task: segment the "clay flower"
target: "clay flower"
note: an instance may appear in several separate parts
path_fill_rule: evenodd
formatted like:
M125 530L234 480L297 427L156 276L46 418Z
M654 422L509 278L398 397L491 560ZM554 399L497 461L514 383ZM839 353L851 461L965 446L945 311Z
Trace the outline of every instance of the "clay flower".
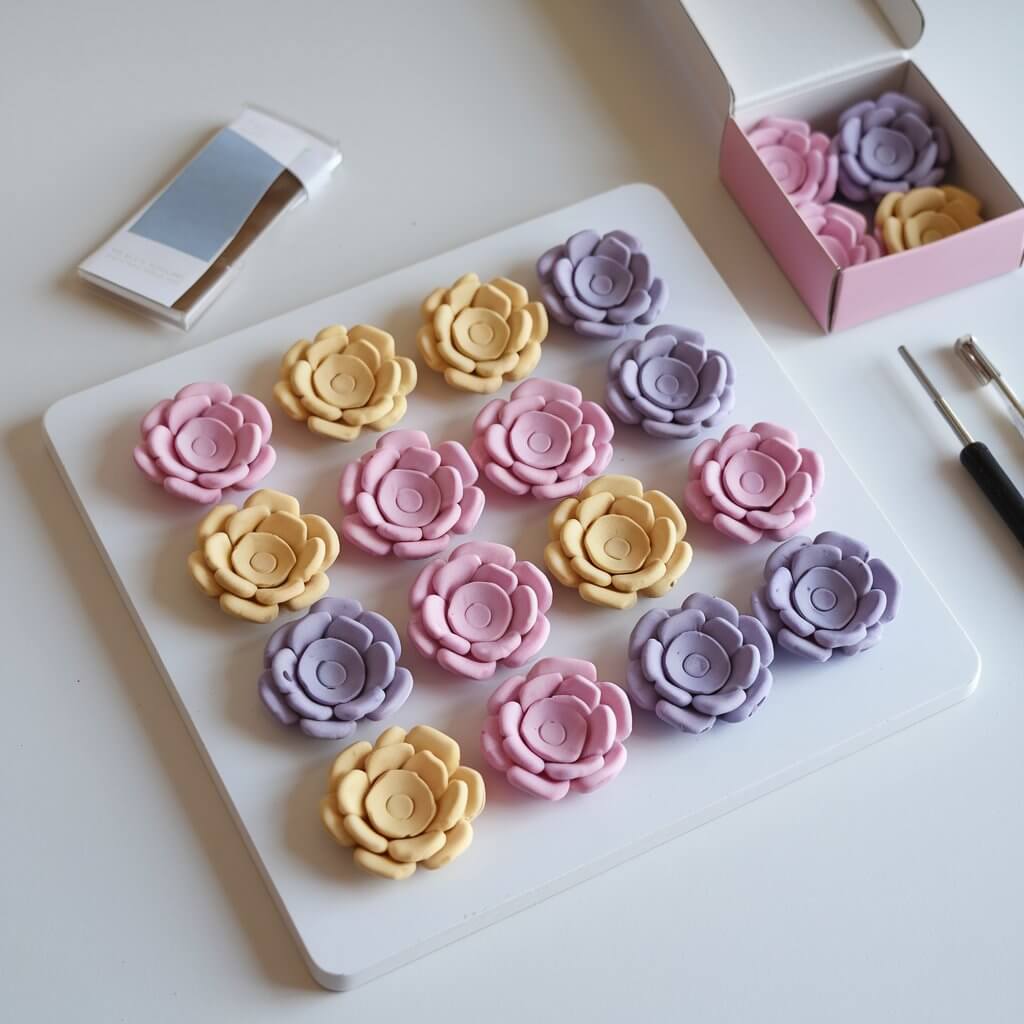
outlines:
M504 491L517 495L529 495L542 500L557 499L576 494L588 479L598 475L607 467L612 455L613 426L605 410L596 403L584 400L580 390L571 385L551 380L534 379L523 382L514 389L508 400L494 399L481 410L473 424L475 437L470 450L478 467L489 480Z
M733 365L725 354L715 349L706 350L703 334L674 324L651 327L643 339L626 341L612 353L608 368L607 400L609 408L623 422L640 426L651 436L667 438L693 438L705 427L710 427L721 421L735 405Z
M330 583L325 573L339 555L339 540L332 526L322 517L312 514L300 515L300 504L293 496L264 488L251 494L240 510L233 504L220 504L207 513L197 527L197 549L190 554L187 562L193 579L208 597L217 598L224 612L249 621L264 623L275 620L281 606L296 611L307 607L324 595Z
M906 192L912 187L936 185L942 180L951 155L948 137L942 127L931 124L931 116L923 105L900 92L887 92L877 100L865 100L846 109L838 118L838 132L831 144L831 151L839 156L838 187L843 196L852 201L878 200L891 191Z
M759 422L749 429L741 425L732 425L719 441L707 439L696 448L690 458L688 480L684 493L686 505L700 521L711 524L724 535L745 543L753 543L767 536L778 541L791 537L815 517L813 497L820 491L823 480L823 463L818 453L799 447L795 432L771 423Z
M878 241L869 233L866 219L860 212L837 203L829 203L823 206L811 203L798 206L798 211L811 231L839 267L843 268L879 258L883 253Z
M541 345L548 333L547 313L540 302L530 302L527 291L522 285L501 276L483 285L475 272L461 276L450 288L436 288L423 302L422 311L425 322L416 335L419 349L428 367L442 374L448 384L455 388L476 393L494 393L506 380L519 381L532 372L541 357Z
M474 528L484 507L484 492L474 485L479 474L463 444L448 440L433 448L426 433L416 430L394 430L381 437L373 449L345 467L339 483L339 500L346 513L341 525L341 535L363 551L380 556L392 554L401 558L422 558L439 553L449 544L452 534L464 534Z
M824 133L812 131L808 123L801 120L777 117L765 117L747 133L747 138L781 188L796 206L803 202L826 203L834 197L837 183L839 162L838 157L829 150L830 140Z
M629 700L621 688L609 682L599 682L595 666L588 661L565 658L545 658L535 664L527 675L514 676L501 683L488 702L488 716L480 739L487 764L504 775L510 784L529 795L558 801L571 791L588 793L615 779L624 766L628 755L623 743L633 730Z
M473 838L472 822L485 805L485 783L478 772L460 763L460 748L454 740L430 726L418 725L408 732L396 726L383 731L373 746L364 740L353 744L337 755L330 772L327 794L321 799L321 821L337 843L353 849L353 861L364 870L392 880L408 879L420 865L431 870L445 866L469 848Z
M324 598L316 602L303 617L276 630L268 640L264 655L264 670L258 682L259 695L272 715L284 725L296 725L308 736L327 739L342 739L351 734L361 720L379 721L403 706L414 685L409 670L396 664L403 648L394 626L380 614L366 610L354 599Z
M676 504L665 494L656 490L645 491L640 481L627 476L607 475L590 482L576 498L566 498L552 512L549 521L550 542L544 550L546 566L561 584L576 589L584 601L621 610L635 606L638 596L663 597L687 568L692 558L692 547L685 541L686 521Z
M436 661L443 669L458 675L479 680L490 678L499 666L521 667L541 649L551 629L546 614L552 603L552 588L546 576L532 563L518 560L512 548L497 543L471 542L456 547L449 556L426 565L410 589L410 605L413 611L409 624L409 636L421 654Z
M770 668L774 655L773 643L765 627L754 616L742 615L729 601L701 593L689 595L678 610L651 609L639 620L630 635L628 681L630 693L637 704L681 731L697 734L710 730L719 719L732 723L746 720L765 702L773 686Z
M231 389L219 382L197 382L183 388L171 399L162 400L147 413L140 425L142 440L133 451L134 462L148 478L174 496L205 504L220 502L226 489L250 489L269 472L276 460L275 449L268 444L272 429L271 417L262 402L249 395L233 395Z
M653 274L649 257L643 251L640 240L624 231L614 230L603 236L590 229L573 234L566 242L547 251L538 260L537 273L542 283L541 296L551 316L583 337L615 340L623 337L627 327L635 323L649 324L655 321L668 300L668 288L663 280Z
M899 580L883 560L871 557L866 544L840 533L827 530L812 540L805 536L794 537L778 547L767 559L764 570L765 585L751 596L753 612L771 634L779 647L823 663L836 651L850 656L874 646L881 640L882 626L894 619L898 610L901 588Z
M305 422L311 432L343 441L356 440L364 426L380 431L390 428L404 416L407 406L406 397L416 385L417 375L413 360L395 355L395 342L391 335L373 326L360 324L347 331L344 326L334 325L319 331L312 342L302 338L288 350L282 360L279 380L274 389L274 396L292 419Z
M982 223L980 202L974 195L956 187L946 185L939 187L927 187L915 188L906 193L894 192L888 193L879 204L875 216L876 233L889 253L899 252L934 242Z

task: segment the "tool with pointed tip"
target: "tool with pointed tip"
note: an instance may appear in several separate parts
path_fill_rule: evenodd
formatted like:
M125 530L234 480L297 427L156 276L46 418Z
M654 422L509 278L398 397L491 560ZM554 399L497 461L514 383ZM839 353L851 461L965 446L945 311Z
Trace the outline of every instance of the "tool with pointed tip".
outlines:
M963 335L953 344L957 354L968 367L982 385L993 383L1003 396L1007 404L1010 417L1020 433L1024 436L1024 404L1007 382L1000 371L984 352L973 335Z
M960 455L960 460L996 511L1013 533L1020 544L1024 547L1024 498L985 444L974 440L964 425L905 346L898 346L899 353L963 446Z

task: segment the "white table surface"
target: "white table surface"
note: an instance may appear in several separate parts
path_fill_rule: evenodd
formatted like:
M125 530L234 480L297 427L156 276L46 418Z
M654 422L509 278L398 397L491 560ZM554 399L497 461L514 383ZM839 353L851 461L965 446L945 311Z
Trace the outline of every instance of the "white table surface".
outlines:
M1022 1017L1022 816L1024 555L957 465L952 437L895 359L895 345L910 344L1018 482L1024 480L1024 447L990 394L976 391L947 351L953 336L973 330L1024 389L1024 278L1016 274L831 338L824 338L716 179L714 152L696 103L651 20L629 3L298 2L282 6L181 1L160 14L143 4L8 4L0 21L0 123L6 142L0 173L0 307L4 315L3 435L4 712L0 719L0 1017L14 1021L131 1021L522 1020L630 1020L678 1013L693 1021L1009 1021ZM981 688L965 703L586 884L349 994L326 994L311 981L44 448L39 416L55 398L622 182L643 179L666 191L982 652ZM193 334L181 337L85 294L71 268L130 213L201 138L248 100L282 110L340 137L347 161L323 196L284 221ZM1024 138L1013 124L1024 87L1024 18L1016 0L929 0L920 62L1018 189L1024 192Z

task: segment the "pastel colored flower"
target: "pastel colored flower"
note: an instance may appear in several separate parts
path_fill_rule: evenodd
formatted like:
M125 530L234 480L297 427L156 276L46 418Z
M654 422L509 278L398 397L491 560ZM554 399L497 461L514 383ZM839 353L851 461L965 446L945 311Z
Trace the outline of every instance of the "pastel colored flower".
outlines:
M952 186L944 185L940 187L919 187L904 193L890 192L880 201L875 214L876 234L889 253L899 252L929 244L983 223L980 213L981 203L973 194Z
M251 494L240 510L233 504L220 504L207 513L197 527L197 548L189 555L188 566L194 580L207 596L217 599L226 613L250 621L264 623L275 620L281 606L297 611L307 607L324 595L330 585L326 572L339 555L339 540L332 526L322 517L312 514L301 515L299 502L292 496L264 488Z
M883 254L882 249L875 237L869 233L867 220L860 212L838 203L828 203L823 206L811 203L798 206L798 211L811 231L839 267L844 268L879 258Z
M546 566L561 584L576 589L582 599L594 604L621 609L633 607L639 596L659 597L667 593L690 564L693 548L685 541L687 524L676 503L657 489L645 491L640 481L627 476L607 475L594 480L581 491L578 498L565 498L552 512L549 521L550 542L544 552Z
M589 228L572 235L566 242L547 251L538 260L537 273L542 283L541 294L550 316L582 336L597 339L620 339L629 325L654 323L668 300L669 292L663 279L654 275L649 258L638 238L622 230L615 230L603 235Z
M871 648L881 640L882 626L896 618L902 589L898 578L883 560L871 557L866 544L839 532L825 531L812 540L805 536L793 537L780 546L768 557L764 569L765 585L752 595L752 610L780 647L822 663L830 659L835 650L848 656Z
M609 417L600 405L583 399L582 392L574 386L552 380L534 379L523 382L514 389L508 400L494 398L480 411L473 424L475 437L470 450L476 464L489 480L504 491L517 495L529 495L542 500L557 499L576 494L589 478L600 475L611 460L614 429Z
M286 352L281 362L280 379L274 387L274 396L292 419L304 422L312 433L344 441L356 440L364 426L380 431L393 427L405 414L407 407L406 397L417 384L416 364L408 358L395 355L395 342L391 335L376 327L360 324L347 331L343 325L333 325L319 331L312 342L301 338Z
M141 443L134 448L133 457L138 468L152 481L174 496L204 504L218 503L228 489L245 490L251 488L269 472L276 460L275 449L268 443L272 432L272 419L263 403L248 394L234 395L227 385L217 382L196 382L180 389L173 399L162 400L147 413L140 425Z
M747 133L747 138L781 188L796 205L805 202L826 203L835 195L839 165L838 155L829 151L830 140L826 134L814 131L806 121L779 117L765 117Z
M364 610L358 601L346 598L322 598L302 618L278 628L268 640L264 655L264 669L258 683L259 695L272 715L284 725L295 725L308 736L327 739L343 739L352 733L361 720L379 721L401 708L414 687L410 671L396 663L403 649L395 627L379 613Z
M525 793L550 800L560 800L571 791L589 793L613 780L626 764L627 752L623 744L633 730L629 700L621 688L609 682L599 682L595 666L588 661L565 658L545 658L536 663L527 675L514 676L501 683L488 702L488 716L480 739L487 764L504 775L509 783Z
M454 549L449 556L426 565L410 589L410 605L413 611L409 624L409 636L421 654L436 661L443 669L461 676L479 680L490 678L499 666L520 667L540 651L551 630L546 614L552 603L552 588L546 576L532 563L518 560L512 548L490 542L469 542Z
M690 458L688 480L684 493L686 505L700 521L711 524L724 535L748 544L767 537L781 541L792 536L813 519L815 514L814 497L821 489L824 477L822 459L816 452L799 447L795 432L772 423L758 422L749 429L741 425L732 425L719 441L707 439L696 448Z
M433 448L426 433L416 430L394 430L382 436L374 448L344 468L339 485L339 500L346 513L341 525L342 536L364 552L414 559L435 555L447 547L453 534L465 534L475 527L484 506L484 492L474 485L479 474L463 444L448 440Z
M472 822L485 807L485 783L478 772L460 763L460 747L451 737L429 726L419 724L407 733L396 725L382 732L374 745L362 740L344 749L332 763L326 795L321 799L320 814L325 828L339 844L353 849L353 862L368 872L396 881L410 877L419 866L433 870L447 865L472 845L473 833Z
M933 125L930 113L921 103L899 92L887 92L876 100L865 100L846 109L839 115L837 131L829 149L839 156L838 188L844 197L855 202L880 199L889 192L907 192L911 187L937 185L943 178L952 154L948 137L942 126Z
M678 610L653 609L645 614L635 625L629 640L628 690L636 703L678 730L695 734L706 732L719 720L733 723L746 720L763 704L771 691L774 650L770 635L758 619L742 614L729 601L701 593L690 594Z
M676 325L659 325L650 329L644 338L626 341L612 353L608 368L607 398L609 409L623 422L639 426L650 435L663 438L691 438L697 436L701 428L716 425L731 411L735 403L733 366L726 354L714 349L705 349L705 339L701 333Z
M493 393L507 380L518 381L529 375L540 361L541 345L548 333L547 313L540 302L531 302L526 288L508 278L498 277L482 285L476 273L469 273L459 278L450 288L436 288L423 302L422 311L425 322L416 335L419 349L428 367L442 374L451 387L476 393Z

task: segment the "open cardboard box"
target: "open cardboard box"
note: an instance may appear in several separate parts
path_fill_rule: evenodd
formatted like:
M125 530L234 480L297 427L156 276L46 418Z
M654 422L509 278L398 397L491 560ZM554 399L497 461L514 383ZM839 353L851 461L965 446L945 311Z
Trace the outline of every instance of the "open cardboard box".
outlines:
M722 180L819 324L827 331L840 330L1018 268L1024 256L1024 203L908 53L924 32L924 15L915 0L789 0L744 4L741 17L732 0L665 0L672 32L682 45L683 57L723 123L718 166ZM839 267L804 222L743 133L768 114L800 118L832 137L839 113L852 104L890 90L901 91L924 104L949 135L954 155L945 179L979 197L985 223L931 244L846 268Z

